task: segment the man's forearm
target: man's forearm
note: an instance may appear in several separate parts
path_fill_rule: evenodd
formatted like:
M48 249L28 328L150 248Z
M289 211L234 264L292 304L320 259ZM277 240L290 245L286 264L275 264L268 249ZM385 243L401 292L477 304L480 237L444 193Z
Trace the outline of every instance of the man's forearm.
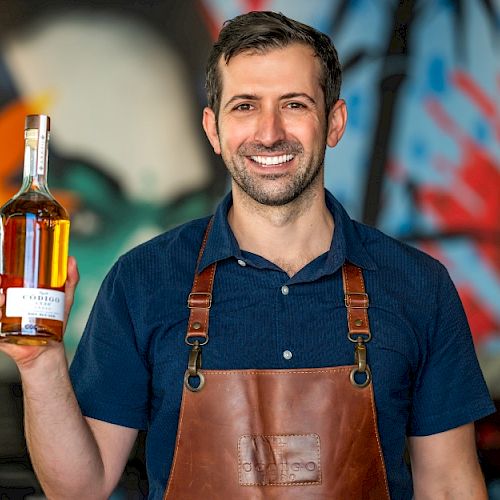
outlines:
M35 472L48 498L66 499L85 498L102 498L106 495L104 467L99 449L91 430L81 413L69 379L67 365L62 345L46 347L46 352L28 365L19 367L23 384L26 438Z

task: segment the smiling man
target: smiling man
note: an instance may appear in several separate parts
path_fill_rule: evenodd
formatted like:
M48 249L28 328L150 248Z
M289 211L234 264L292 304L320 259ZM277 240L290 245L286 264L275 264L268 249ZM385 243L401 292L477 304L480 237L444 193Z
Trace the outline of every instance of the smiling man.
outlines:
M479 368L465 316L455 289L443 265L428 256L350 219L336 199L324 189L324 148L336 146L344 133L347 115L345 102L339 98L341 73L336 52L328 36L275 12L258 12L242 15L226 23L211 53L207 70L208 106L203 113L203 126L216 154L222 155L232 178L232 189L211 218L190 222L141 245L120 258L103 283L68 377L62 345L38 348L1 345L18 363L24 383L27 437L35 468L47 495L54 498L107 498L117 483L139 429L147 429L147 463L152 499L402 499L486 499L485 489L475 450L473 421L494 411ZM69 310L77 279L75 263L70 261L67 292ZM412 472L403 457L408 446Z

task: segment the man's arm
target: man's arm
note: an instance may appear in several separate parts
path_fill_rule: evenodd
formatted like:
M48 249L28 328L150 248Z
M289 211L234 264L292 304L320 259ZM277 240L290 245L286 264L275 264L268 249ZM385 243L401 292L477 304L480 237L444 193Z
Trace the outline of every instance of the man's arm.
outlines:
M441 433L427 436L415 436L409 438L409 447L414 487L414 500L443 500L447 499L460 500L487 500L487 493L481 470L478 462L475 441L474 424L470 423Z
M118 482L137 435L137 430L83 417L80 410L69 379L65 355L61 344L46 347L47 351L37 358L36 363L20 369L23 387L25 418L25 432L31 459L37 476L47 497L52 498L73 500L77 498L94 499L104 499L109 497Z
M82 498L89 499L104 499L109 497L120 477L137 435L137 430L86 418L81 414L69 377L67 363L63 344L51 341L47 346L22 346L0 343L0 349L15 361L19 369L23 386L26 436L31 458L38 478L47 497L60 500ZM78 278L78 273L74 259L70 258L68 262L68 278L66 285L65 324L69 314ZM0 305L4 303L3 293L0 297Z

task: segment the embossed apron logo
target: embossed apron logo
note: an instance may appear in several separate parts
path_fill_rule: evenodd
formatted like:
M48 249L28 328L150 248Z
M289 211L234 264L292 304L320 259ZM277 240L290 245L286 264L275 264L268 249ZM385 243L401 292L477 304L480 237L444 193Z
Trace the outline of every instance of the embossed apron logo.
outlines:
M241 486L260 485L312 485L321 483L320 456L320 442L318 434L306 434L304 435L244 435L239 438L238 446L239 474L239 482Z

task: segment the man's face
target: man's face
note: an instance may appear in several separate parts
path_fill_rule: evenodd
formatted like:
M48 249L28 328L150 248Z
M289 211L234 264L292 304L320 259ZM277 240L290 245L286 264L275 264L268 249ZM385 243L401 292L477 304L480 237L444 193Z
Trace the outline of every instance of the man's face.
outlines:
M244 193L261 204L278 206L291 202L312 185L322 187L323 163L329 125L325 110L324 95L320 85L321 67L311 48L300 44L294 44L282 49L273 49L264 53L246 52L235 56L226 64L222 59L219 63L222 85L221 102L217 128L212 110L205 109L204 125L215 152L221 155L233 179L233 191Z

